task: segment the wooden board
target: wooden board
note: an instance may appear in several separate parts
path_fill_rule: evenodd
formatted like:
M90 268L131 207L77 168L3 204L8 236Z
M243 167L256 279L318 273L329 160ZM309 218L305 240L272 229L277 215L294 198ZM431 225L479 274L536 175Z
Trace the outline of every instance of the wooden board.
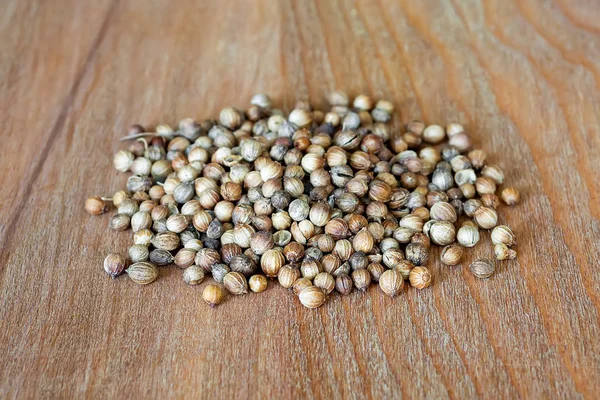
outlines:
M391 1L178 1L62 0L57 2L5 1L0 23L0 113L3 123L0 156L4 170L0 177L0 398L399 398L597 398L600 394L600 179L600 5L592 0ZM178 269L162 269L159 281L143 288L122 277L112 282L101 269L102 260L109 251L126 251L130 233L116 234L108 230L108 216L92 218L81 209L89 195L109 195L124 185L126 177L111 168L111 156L119 147L118 139L131 123L173 123L186 116L206 118L228 104L244 106L254 92L267 91L283 109L307 97L316 105L324 105L324 95L335 88L392 100L397 107L396 125L419 117L430 123L461 122L495 162L505 167L508 182L521 190L524 200L517 208L501 210L501 221L513 227L518 237L518 260L503 263L493 278L478 281L466 270L469 261L492 253L488 236L469 254L461 266L450 268L431 261L436 283L426 291L409 290L393 301L373 287L365 295L335 296L319 310L305 310L291 294L275 285L265 293L233 298L211 310L200 299L201 288L184 286Z

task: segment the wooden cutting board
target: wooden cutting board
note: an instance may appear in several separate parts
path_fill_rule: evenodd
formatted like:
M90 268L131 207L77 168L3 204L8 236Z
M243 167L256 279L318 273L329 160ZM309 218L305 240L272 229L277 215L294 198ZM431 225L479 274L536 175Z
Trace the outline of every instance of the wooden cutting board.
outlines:
M600 4L591 0L532 0L218 1L66 0L39 2L5 1L0 21L0 100L1 129L0 220L0 398L492 398L598 398L600 391L600 179ZM398 110L396 125L419 117L430 123L461 122L493 161L504 166L508 182L521 190L524 202L513 209L502 208L501 219L517 233L519 258L502 264L493 278L478 281L466 269L472 259L492 256L488 234L458 267L443 267L436 258L430 264L436 283L426 291L409 290L392 301L373 286L365 295L335 296L319 310L307 310L289 293L275 284L264 293L229 299L217 309L207 308L200 297L201 287L186 287L177 268L162 269L159 281L143 288L122 277L110 281L101 268L108 251L126 251L131 234L108 231L109 216L91 217L82 210L84 200L91 195L108 195L124 186L126 176L112 169L112 154L121 147L118 139L131 123L173 123L184 117L207 118L228 104L244 107L255 92L268 92L284 110L305 99L324 107L326 93L336 88L393 100Z

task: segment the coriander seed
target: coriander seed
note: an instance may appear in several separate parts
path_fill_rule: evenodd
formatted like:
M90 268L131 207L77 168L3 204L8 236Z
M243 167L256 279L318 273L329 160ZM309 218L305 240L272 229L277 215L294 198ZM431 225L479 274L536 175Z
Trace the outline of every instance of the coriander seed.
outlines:
M494 263L490 260L484 259L479 259L470 264L470 268L471 272L477 277L483 279L490 277L494 273L495 269Z
M479 231L476 227L468 225L463 225L458 231L456 235L456 239L459 244L464 247L470 248L475 246L479 242L480 236Z
M516 238L513 232L508 226L504 225L500 225L495 227L492 231L491 235L491 239L494 244L498 244L500 243L510 247L516 244Z
M151 263L147 262L139 262L131 265L125 271L131 279L133 281L138 284L143 285L149 284L156 280L158 276L158 268Z
M293 292L297 297L303 289L307 287L313 286L312 282L308 279L303 277L296 279L292 287Z
M454 244L452 245L448 245L443 248L440 256L441 262L445 265L453 266L459 264L461 260L463 253L463 247Z
M124 214L115 214L117 215L113 216L110 222L110 228L117 231L123 231L128 229L130 225L130 218L128 215Z
M222 302L225 296L225 291L220 285L210 284L204 288L203 293L203 297L204 301L212 307L214 307Z
M224 276L223 280L223 284L226 289L232 294L237 295L246 294L248 291L248 283L245 276L238 272L230 272Z
M394 269L384 271L379 279L379 285L383 292L393 298L403 289L404 283L404 279L401 273Z
M327 296L322 289L318 288L314 286L309 287L305 288L300 292L299 297L301 304L308 308L314 309L319 307L325 303Z
M371 282L371 275L367 269L361 268L363 269L358 269L353 271L351 275L355 287L359 290L364 292L369 286Z
M501 197L504 203L510 206L516 205L516 204L520 202L520 194L516 188L509 187L502 190L501 195Z
M117 253L111 253L104 259L104 269L106 273L114 279L117 276L123 272L126 266L126 261L123 256Z
M89 197L85 202L85 210L89 213L93 215L98 215L102 214L107 211L108 208L105 202L102 198L98 197Z
M423 289L430 286L432 281L432 277L428 269L424 267L414 267L409 274L409 279L411 286L412 286L418 289Z
M330 294L334 290L335 286L335 281L333 277L329 273L325 272L321 272L315 276L313 282L314 286L323 290L326 294Z
M190 266L184 270L183 274L183 278L184 282L190 285L198 285L204 280L205 274L203 269L197 266Z
M296 280L301 277L301 272L297 269L289 266L285 266L280 269L278 276L278 280L281 286L285 288L291 288Z
M266 278L262 275L254 275L249 278L248 283L250 290L256 293L262 292L266 290L268 283Z
M346 295L350 294L353 288L353 281L351 277L349 275L345 274L341 274L336 277L335 289L342 295Z
M429 253L427 248L421 244L415 243L409 243L406 248L406 259L410 261L413 265L418 266L424 265L427 262Z
M512 259L516 258L517 254L515 250L509 249L508 246L503 243L496 243L494 247L494 252L496 259L501 261L503 260Z
M474 215L474 219L478 226L484 229L492 229L497 225L497 221L498 217L496 212L494 209L482 206L475 211Z

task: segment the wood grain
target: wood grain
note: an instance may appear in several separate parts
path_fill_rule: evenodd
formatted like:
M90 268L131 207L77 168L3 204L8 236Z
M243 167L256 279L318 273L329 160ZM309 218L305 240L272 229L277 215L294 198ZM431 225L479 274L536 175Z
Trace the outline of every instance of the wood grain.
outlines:
M0 398L453 398L597 398L600 394L600 208L600 65L599 6L595 1L495 0L255 1L221 2L114 0L87 2L63 0L56 2L8 1L0 21L0 111L3 117L0 217ZM211 310L201 301L201 288L184 286L179 269L164 268L157 283L140 288L123 276L112 282L101 270L102 259L110 251L125 251L130 236L108 232L108 216L90 217L81 208L87 196L110 194L124 185L126 177L111 169L111 154L119 148L118 139L133 121L151 125L187 117L206 118L228 104L244 106L254 92L265 91L287 110L300 98L324 106L324 95L335 88L392 99L398 110L396 125L419 117L430 123L460 121L495 162L505 166L508 181L523 192L522 205L501 211L501 220L517 231L519 259L503 263L490 280L478 281L465 268L472 259L491 255L489 237L470 252L461 266L450 268L431 261L436 283L426 291L409 290L393 301L373 287L367 293L333 298L320 310L305 310L293 296L275 284L265 293L229 299L221 306Z

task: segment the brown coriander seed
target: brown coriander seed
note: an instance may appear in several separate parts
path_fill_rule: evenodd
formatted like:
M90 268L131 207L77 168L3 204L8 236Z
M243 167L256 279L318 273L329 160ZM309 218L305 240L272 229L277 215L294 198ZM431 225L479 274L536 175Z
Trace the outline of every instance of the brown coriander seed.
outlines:
M372 99L368 96L363 94L360 94L354 99L353 104L354 108L355 108L362 111L369 111L373 108L374 104Z
M292 263L296 263L302 260L304 256L304 247L300 244L296 242L289 242L284 248L282 252L288 262Z
M499 185L503 183L504 181L504 173L501 167L500 167L496 165L486 165L482 170L481 174L484 177L490 178L495 184Z
M411 240L410 238L411 243L417 243L422 245L426 247L426 248L430 248L430 239L428 236L421 232L417 232L412 236Z
M385 266L389 268L393 268L401 261L405 259L404 253L403 253L401 249L397 248L393 248L384 252L383 255L382 260Z
M197 251L187 248L183 248L178 251L174 258L174 263L177 267L185 269L189 267L194 264Z
M446 135L444 128L438 125L429 125L424 129L422 134L423 140L429 143L436 144L441 142L445 139Z
M172 251L178 248L180 244L180 240L179 236L175 233L171 232L162 232L156 234L152 239L151 243L156 249L163 250Z
M287 288L291 288L296 280L302 276L299 270L290 266L283 266L280 270L277 276L279 282L282 287Z
M383 292L391 297L395 297L399 293L402 291L404 284L404 279L400 271L393 269L384 271L379 279L379 286Z
M229 272L223 279L223 284L226 289L232 294L237 295L246 294L248 291L248 283L245 276L238 272Z
M127 172L133 163L135 158L135 156L129 151L125 150L121 150L114 154L113 161L113 165L116 170L120 172Z
M289 121L300 129L309 127L312 122L312 114L308 110L302 109L294 109L290 114L288 118Z
M478 226L484 229L490 229L494 228L497 224L498 216L495 210L489 207L481 206L475 211L474 215L474 219Z
M224 126L229 129L235 130L241 125L243 121L243 117L241 113L237 110L231 107L228 107L221 110L219 116L219 122Z
M325 303L327 296L325 292L321 289L314 286L310 286L302 290L298 296L301 304L308 308L314 309L319 307Z
M496 259L500 261L509 259L513 259L517 257L517 253L514 249L509 249L505 244L501 243L498 243L494 245L494 252Z
M404 279L409 279L410 272L414 269L414 266L410 261L406 260L400 260L392 269L399 271L402 275Z
M441 261L444 265L448 265L453 266L459 264L461 260L463 253L463 247L454 244L452 245L445 246L442 250L440 257Z
M432 277L428 269L424 267L414 267L409 274L409 279L411 286L412 286L418 289L423 289L431 285Z
M249 256L252 252L248 253L245 253L241 255L235 256L231 259L229 266L231 269L231 271L238 272L246 276L250 276L254 274L257 269L257 265L254 259Z
M103 199L99 197L91 197L86 199L84 207L87 212L93 215L98 215L102 214L107 211L108 207Z
M432 205L430 211L430 218L435 220L444 221L448 221L453 223L456 222L457 218L456 210L454 208L450 203L441 201Z
M504 225L499 225L494 228L491 233L491 239L494 244L498 244L500 243L510 247L516 244L516 238L513 232L508 226Z
M214 284L209 284L204 288L203 293L203 297L204 301L212 307L214 307L222 302L225 297L225 291L222 286Z
M284 255L279 250L275 250L271 249L266 251L262 256L260 261L262 270L268 277L272 278L277 277L279 271L283 266L285 262Z
M312 282L308 279L303 277L296 279L292 287L293 292L297 297L303 289L310 286L313 286Z
M355 287L359 290L364 292L369 286L371 282L371 275L367 269L362 268L353 271L351 275Z
M335 288L335 279L329 273L325 272L321 272L315 276L313 282L314 286L319 288L323 290L326 294L330 294Z
M367 228L363 228L355 235L353 242L353 248L357 251L361 251L364 253L369 253L373 248L375 244L374 238Z
M340 275L338 274L343 272L342 271L338 272L338 271L342 265L340 258L333 254L326 254L321 261L324 271L329 273L334 276Z
M193 224L194 227L200 232L207 232L209 226L212 221L212 216L207 212L203 210L202 210L195 213L192 220Z
M494 263L490 260L484 259L478 259L470 264L470 271L477 277L483 279L490 277L494 273L495 269Z
M198 250L195 257L195 264L203 268L206 272L210 272L213 265L221 261L220 254L216 250L207 248L203 248Z
M103 266L106 273L113 279L124 271L126 266L126 262L125 258L121 255L117 253L111 253L105 258Z
M130 218L128 215L124 214L117 214L112 217L112 218L110 222L110 228L117 231L123 231L128 229L130 225Z
M315 259L311 257L306 257L302 262L300 269L302 276L312 281L319 273L323 272L323 268L320 262Z
M341 261L347 261L353 253L354 251L351 242L345 239L341 239L343 240L338 240L335 245L335 247L332 253L333 254L339 257Z
M330 208L328 204L323 202L320 202L313 205L310 210L309 214L310 220L315 226L322 227L326 225L330 218Z
M480 200L476 199L469 199L463 203L463 210L466 215L470 217L473 217L478 208L482 207L482 203Z
M273 248L274 244L273 236L270 232L264 231L259 231L253 235L250 241L250 246L256 255L263 255L267 251Z
M138 284L143 285L149 284L156 280L158 276L159 272L157 267L153 264L148 262L139 262L131 265L124 271L127 273L131 280Z
M190 266L184 270L183 274L183 278L184 282L190 285L197 285L201 283L204 279L205 273L203 269L197 266Z
M113 205L118 208L125 199L129 199L130 195L130 194L123 190L122 190L115 193L114 194L112 198Z
M352 292L353 286L353 281L351 277L349 275L345 274L341 274L336 277L335 288L339 293L343 295L347 295Z
M498 207L499 203L500 202L498 197L494 194L483 194L481 197L481 201L483 205L484 206L495 209Z
M503 202L508 205L511 206L515 205L520 202L520 194L517 189L510 187L508 188L504 188L501 193L501 197Z
M150 252L149 257L150 262L156 265L160 266L164 266L169 265L173 263L174 258L170 252L165 250L154 249Z
M367 269L371 275L373 281L378 283L383 273L387 270L383 265L378 262L371 262L367 267Z
M265 291L268 285L268 283L266 277L262 275L254 275L250 277L248 281L248 285L251 291L258 293Z

